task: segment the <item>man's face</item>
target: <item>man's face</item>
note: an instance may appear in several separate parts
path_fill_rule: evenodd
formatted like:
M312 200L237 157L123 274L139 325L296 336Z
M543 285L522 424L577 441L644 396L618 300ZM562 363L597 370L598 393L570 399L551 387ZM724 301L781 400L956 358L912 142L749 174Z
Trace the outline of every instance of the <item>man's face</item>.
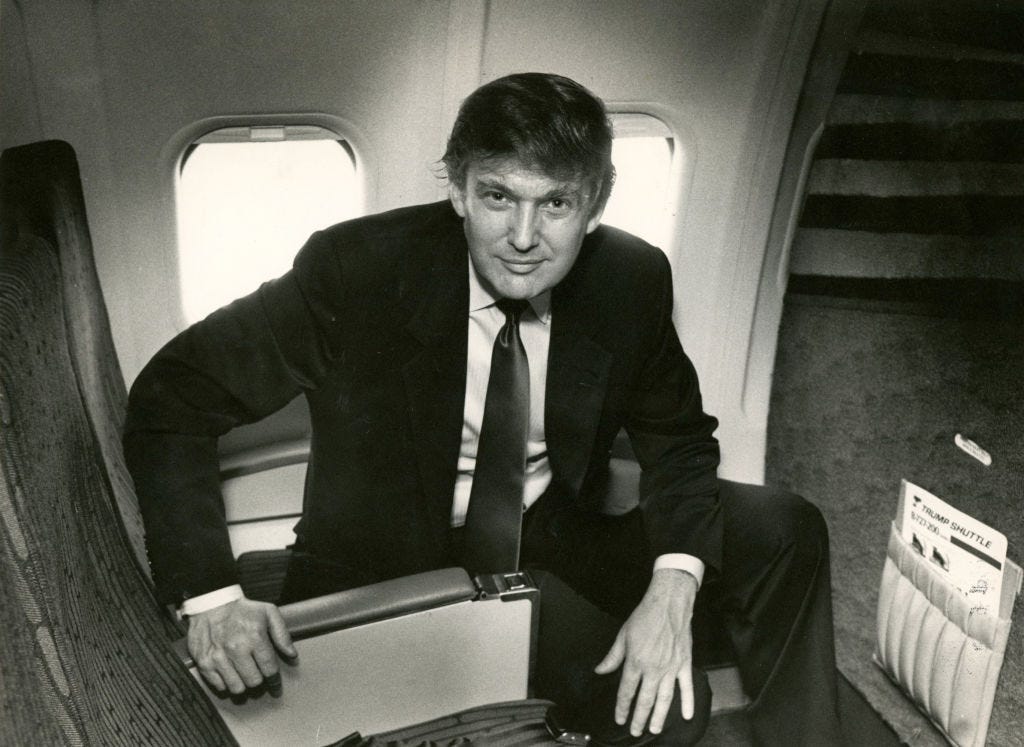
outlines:
M496 298L530 299L555 286L566 276L577 258L585 236L599 226L602 210L593 208L595 188L589 188L579 178L567 181L554 179L541 172L522 166L514 160L473 162L468 168L464 188L450 185L450 197L455 210L463 219L471 259L478 275Z

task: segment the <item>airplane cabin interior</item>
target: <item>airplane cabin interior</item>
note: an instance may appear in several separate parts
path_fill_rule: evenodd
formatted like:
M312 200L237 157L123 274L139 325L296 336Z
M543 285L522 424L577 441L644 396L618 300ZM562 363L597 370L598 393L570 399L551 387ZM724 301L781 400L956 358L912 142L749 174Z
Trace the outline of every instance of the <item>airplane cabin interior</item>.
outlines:
M539 595L517 574L475 583L460 569L433 572L282 607L304 662L284 672L284 697L218 698L201 682L182 641L186 628L154 595L141 512L120 444L129 389L147 362L168 340L219 307L285 271L310 233L346 219L448 198L439 160L460 104L479 85L516 71L553 71L578 81L606 102L618 178L603 220L659 246L672 266L673 324L700 377L705 410L718 418L723 491L773 488L802 495L820 509L828 526L840 707L847 744L1024 746L1024 605L1017 603L1024 532L1024 3L1019 0L577 0L555 4L529 0L131 2L127 0L0 0L0 703L0 744L348 744L353 731L382 744L554 744L555 738L529 685ZM278 600L303 504L311 426L301 397L269 417L229 432L219 444L224 511L243 589L250 600ZM708 673L714 700L703 745L753 745L745 693L728 644L712 625L695 630L695 658ZM952 586L946 546L901 540L906 515L939 534L959 515L949 543L999 571L994 610ZM624 433L612 448L606 513L623 514L636 506L641 469ZM999 532L1006 544L997 559L977 549L971 521ZM911 514L921 495L949 504L948 516Z

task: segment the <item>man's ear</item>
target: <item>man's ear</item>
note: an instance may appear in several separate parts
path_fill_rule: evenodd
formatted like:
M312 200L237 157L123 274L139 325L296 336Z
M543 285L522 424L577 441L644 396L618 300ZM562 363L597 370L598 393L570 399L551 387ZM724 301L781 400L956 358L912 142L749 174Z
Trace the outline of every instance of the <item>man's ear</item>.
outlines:
M600 224L606 203L603 203L599 206L595 207L587 223L586 232L588 234L594 231Z
M466 208L465 191L454 182L449 182L449 198L456 213L462 218L466 218Z
M600 202L590 207L590 214L586 226L586 234L590 234L600 225L607 203L610 191L603 188L603 184L599 182L595 183L591 181L589 188L590 195L587 200L593 199Z

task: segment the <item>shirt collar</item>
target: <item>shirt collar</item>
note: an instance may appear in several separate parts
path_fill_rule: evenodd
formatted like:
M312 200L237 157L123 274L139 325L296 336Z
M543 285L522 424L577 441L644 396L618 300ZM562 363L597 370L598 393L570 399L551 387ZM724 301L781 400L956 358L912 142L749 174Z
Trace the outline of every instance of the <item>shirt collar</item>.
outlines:
M472 313L494 305L497 300L483 285L470 257L468 262L469 268L469 312ZM551 293L550 289L528 300L538 320L545 325L550 324L551 314Z

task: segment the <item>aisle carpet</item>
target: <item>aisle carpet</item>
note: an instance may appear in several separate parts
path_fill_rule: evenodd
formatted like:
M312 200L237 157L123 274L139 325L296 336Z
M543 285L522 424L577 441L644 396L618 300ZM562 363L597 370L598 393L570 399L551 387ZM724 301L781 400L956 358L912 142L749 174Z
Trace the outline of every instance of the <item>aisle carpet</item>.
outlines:
M877 595L890 521L894 516L900 480L904 477L935 493L967 513L1002 530L1008 536L1010 557L1020 563L1024 546L1024 319L1016 302L1024 298L1024 285L1009 286L1007 295L997 290L969 305L958 304L956 297L916 297L906 292L901 301L813 294L815 283L795 278L790 287L811 292L789 294L781 326L768 431L767 482L801 493L821 506L831 531L838 662L842 671L910 745L945 744L941 737L872 663ZM1024 605L1018 601L1013 616L1013 627L993 711L988 744L1024 745ZM953 445L957 432L970 437L992 453L992 466L986 467Z

